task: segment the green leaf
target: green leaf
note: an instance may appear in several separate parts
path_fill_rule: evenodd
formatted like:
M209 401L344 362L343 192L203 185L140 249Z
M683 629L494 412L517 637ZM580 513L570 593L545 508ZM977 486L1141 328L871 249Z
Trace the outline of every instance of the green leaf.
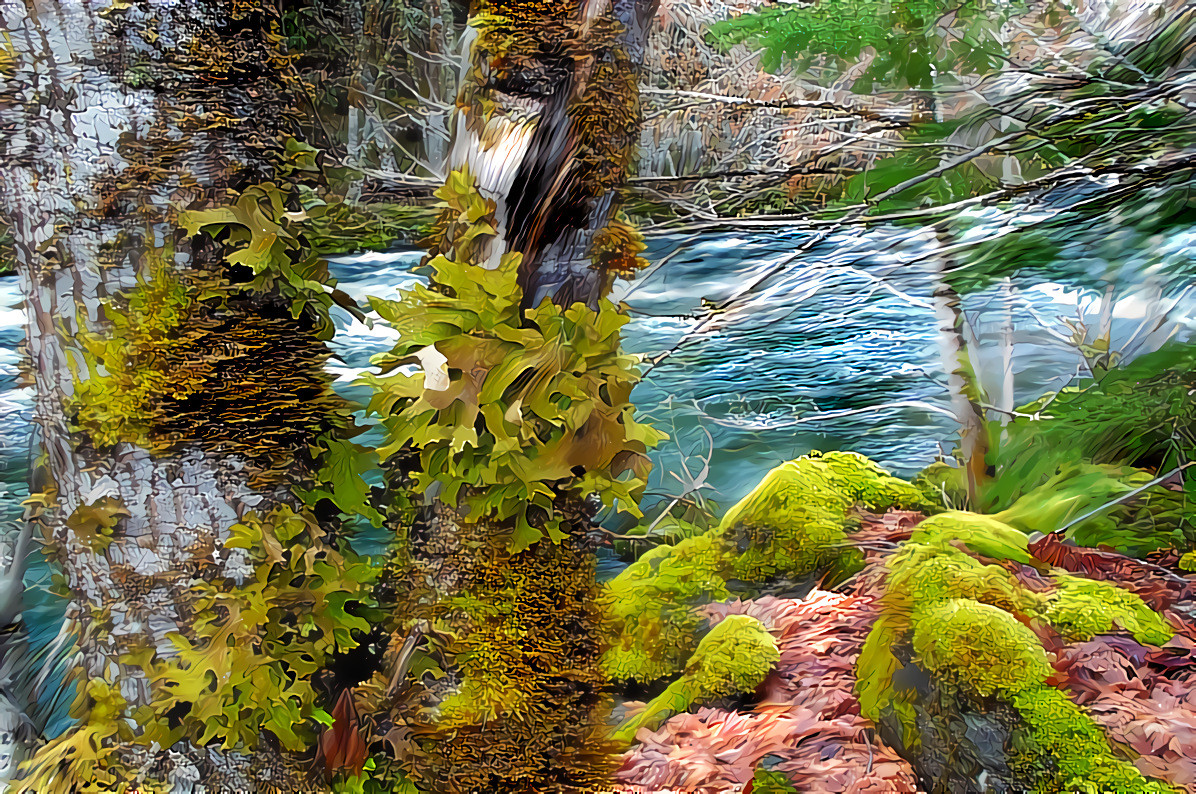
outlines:
M313 505L321 499L329 499L344 513L351 515L360 515L368 519L374 527L380 527L384 521L382 514L369 503L372 490L362 475L380 470L378 452L344 439L334 439L326 442L323 451L322 464L317 474L319 481L328 487L299 492L302 499Z

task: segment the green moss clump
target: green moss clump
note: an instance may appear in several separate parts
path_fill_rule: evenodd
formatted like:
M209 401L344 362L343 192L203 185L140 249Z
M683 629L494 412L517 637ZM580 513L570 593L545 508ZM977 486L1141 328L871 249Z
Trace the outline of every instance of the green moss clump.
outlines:
M613 679L650 681L679 671L697 642L704 620L692 612L695 605L731 598L728 580L737 579L742 593L750 593L754 586L779 577L801 577L833 565L846 570L861 560L846 531L849 511L856 503L876 513L890 508L929 509L928 503L914 487L894 477L861 455L847 452L813 453L775 468L709 532L651 550L607 585L602 601L607 607L606 633L610 648L603 657L603 667Z
M911 480L911 484L918 489L929 502L936 505L943 505L952 508L967 504L966 472L961 468L950 465L942 461L936 461L921 471Z
M774 638L758 619L744 615L730 615L721 621L705 636L687 665L684 678L693 682L700 697L710 699L750 690L758 686L779 659L779 652Z
M1028 552L1028 542L1024 533L994 517L962 511L949 511L931 517L917 525L911 536L911 542L932 544L941 547L961 543L978 555L1001 560L1009 560L1028 565L1037 565Z
M920 492L910 484L892 476L866 458L855 453L835 452L822 455L816 452L772 469L753 491L728 512L718 528L739 551L734 561L734 576L748 582L760 582L776 576L802 576L839 561L845 554L858 555L850 546L845 529L847 510L855 503L877 513L891 508L928 509L929 505Z
M914 623L912 645L919 661L931 672L948 674L982 696L1015 694L1042 683L1053 672L1044 650L1033 632L1008 612L998 607L967 599L955 598L923 611Z
M903 707L901 698L895 698L890 685L892 675L901 666L892 649L903 642L926 614L954 599L965 599L1016 614L1034 614L1041 606L1041 597L1020 587L1013 576L1000 566L983 564L963 549L971 549L992 558L1030 561L1025 538L1021 533L986 516L952 510L930 518L919 524L901 549L889 559L887 589L882 601L882 614L875 623L857 663L857 689L863 714L876 721L886 707L893 706L912 719L912 712Z
M641 727L654 729L671 716L701 703L755 689L780 659L776 641L759 620L745 615L731 615L720 622L702 639L680 678L672 683L639 714L621 725L614 735L614 740L625 743L630 742Z
M605 632L612 644L603 657L603 669L612 679L650 681L669 675L682 667L707 620L693 610L693 604L725 600L731 597L726 585L729 563L723 542L717 535L709 533L684 539L675 546L658 546L650 550L606 586L600 598L605 614Z
M1174 636L1174 632L1164 618L1147 606L1139 596L1113 584L1062 574L1055 578L1059 588L1051 597L1043 616L1069 640L1089 640L1099 634L1105 634L1119 628L1131 633L1139 643L1161 646Z
M1014 770L1024 779L1034 781L1033 791L1047 793L1064 792L1136 794L1163 794L1176 791L1166 784L1146 779L1134 766L1113 756L1111 748L1100 727L1062 692L1046 685L1028 689L1014 696L1012 702L1024 721L1023 727L1014 735Z
M984 564L959 549L910 541L889 562L890 577L884 603L889 610L912 615L916 609L925 609L936 606L950 599L965 598L1011 611L1026 611L1037 604L1035 595L1020 588L1012 575L1000 566Z
M798 794L797 790L783 773L758 767L753 774L751 790L753 794Z

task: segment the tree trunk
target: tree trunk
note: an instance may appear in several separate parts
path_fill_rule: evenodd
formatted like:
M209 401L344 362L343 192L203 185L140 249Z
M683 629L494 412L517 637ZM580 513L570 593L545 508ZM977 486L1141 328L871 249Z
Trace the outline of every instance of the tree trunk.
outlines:
M625 30L632 30L634 51L642 55L642 36L655 5L642 2L617 3L613 9L608 0L584 0L576 7L563 4L553 17L515 2L497 3L483 10L508 16L529 50L537 38L557 49L542 45L540 53L510 54L522 44L496 46L484 36L465 40L473 67L463 80L449 157L450 171L467 166L482 194L497 201L499 234L490 242L487 265L494 268L503 252L516 250L523 255L520 278L526 306L534 306L547 297L563 307L579 301L593 308L610 287L611 270L592 267L591 250L596 235L614 215L639 127L638 96L633 64L624 45Z
M365 14L362 0L351 0L346 4L344 37L354 44L352 82L348 97L349 106L346 117L346 153L347 163L351 168L360 170L367 167L366 154L370 140L370 126L365 109L373 100L360 93L363 89L372 93L372 65L365 62L364 54L366 49L364 40ZM345 200L352 204L357 203L361 194L363 176L357 174L346 188Z
M398 704L378 738L403 736L419 749L395 757L423 788L450 794L473 792L596 792L614 769L601 671L592 519L597 506L584 493L591 474L610 482L628 468L642 474L644 444L629 439L635 426L627 399L636 374L625 368L615 381L582 362L558 365L590 385L588 395L570 386L575 403L595 406L578 427L565 418L549 420L540 396L550 394L556 357L515 350L502 356L471 351L493 333L498 348L512 335L543 334L545 348L569 357L578 349L548 317L567 317L608 346L615 307L603 300L618 268L630 270L638 263L638 238L615 218L619 193L639 125L634 70L625 49L622 29L603 0L588 0L578 6L519 1L474 6L474 24L468 31L444 200L450 205L431 253L445 257L431 286L459 302L463 288L440 285L437 278L480 280L470 269L500 270L506 281L489 281L518 316L441 341L404 342L396 358L420 357L424 370L421 400L437 406L436 432L482 440L440 449L454 468L472 443L537 426L543 431L522 436L525 473L485 488L467 486L447 496L440 480L420 492L399 586L402 621L394 641L387 695L397 691ZM527 376L516 379L476 418L482 398L471 390L452 399L435 395L469 379L485 391L522 355ZM536 482L514 519L486 500L487 494L521 486L522 477ZM434 480L432 444L410 440L400 472L423 468L419 480ZM441 665L445 675L404 681L415 642ZM427 305L412 299L392 310L417 322ZM411 394L408 376L398 377L404 394ZM449 378L433 378L437 360ZM428 327L438 335L451 319ZM512 253L522 257L512 275Z
M196 583L221 591L252 579L251 550L225 548L234 524L281 504L293 504L286 473L306 471L309 445L327 428L335 405L321 367L327 354L310 312L296 314L276 286L252 284L249 267L225 265L226 247L208 234L183 235L178 212L228 205L251 186L278 179L282 198L297 162L282 141L291 131L284 62L274 46L272 6L221 0L117 3L33 1L0 5L12 59L0 96L0 201L15 240L16 263L27 307L27 343L35 390L33 414L45 458L42 525L81 617L75 730L42 748L24 785L34 791L122 791L156 782L172 792L243 792L302 789L293 764L268 737L257 748L197 744L188 701L164 715L158 712L164 671L182 665L179 642L196 642ZM143 742L154 721L179 742Z
M0 557L0 792L6 792L17 775L19 764L26 759L32 748L37 728L27 713L35 698L33 680L42 671L29 657L27 629L22 620L25 561L30 550L31 526L27 523L11 538L4 538L3 553Z
M1000 396L997 406L999 413L998 420L1003 427L1011 421L1015 405L1014 347L1015 343L1014 322L1014 303L1017 290L1010 277L1006 276L1002 281L1001 289L1003 302L1002 322L1000 332L1001 366L1001 381Z
M959 424L960 446L960 461L965 472L968 500L972 510L978 507L979 489L986 479L988 443L983 409L980 403L975 374L969 355L960 295L949 283L948 274L953 268L954 258L944 255L934 255L931 259L933 287L932 300L935 311L940 359L946 375L952 409ZM941 232L934 240L940 248L947 244Z
M422 79L421 88L425 96L437 103L444 103L444 110L439 106L427 108L426 122L422 125L421 138L424 160L430 164L438 165L446 164L448 154L450 113L458 76L452 65L455 54L454 42L458 33L455 25L451 0L424 0L429 22L428 26L426 48L426 60L419 62L418 72ZM442 178L444 174L432 174Z

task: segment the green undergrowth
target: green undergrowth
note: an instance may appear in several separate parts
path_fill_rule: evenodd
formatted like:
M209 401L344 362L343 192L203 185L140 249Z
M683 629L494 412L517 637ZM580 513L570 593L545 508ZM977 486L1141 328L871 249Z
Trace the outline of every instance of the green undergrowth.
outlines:
M1084 547L1106 546L1124 554L1140 557L1161 549L1190 550L1196 542L1191 526L1192 503L1189 494L1152 483L1158 475L1125 464L1098 464L1074 461L1069 454L1062 463L1050 449L1041 452L1043 468L1032 488L1019 481L1017 472L998 470L998 476L983 486L979 500L992 506L994 518L1026 533L1052 533L1065 529L1065 537ZM962 470L939 462L922 471L913 481L930 500L949 505L960 505L966 502Z
M1157 485L1146 487L1156 478L1152 473L1122 465L1072 464L1063 467L1040 485L1026 492L1008 508L996 514L1002 520L1024 531L1049 533L1067 527L1066 536L1081 546L1107 546L1132 556L1142 556L1159 549L1189 550L1196 539L1191 530L1188 515L1192 507L1186 494Z
M676 546L658 546L645 554L606 586L602 599L608 614L606 632L611 646L602 661L612 679L651 681L680 671L697 643L704 621L692 612L695 605L731 598L731 588L749 595L754 587L779 578L798 579L829 568L845 573L858 567L863 557L849 542L849 513L854 504L878 513L893 508L929 510L929 503L918 490L855 453L834 452L825 454L813 453L773 469L750 494L729 510L715 530L681 540Z
M1049 624L1068 640L1090 639L1100 633L1122 630L1144 644L1162 645L1174 635L1169 625L1136 595L1114 585L1053 572L1054 588L1040 593L1025 587L1004 567L977 558L1032 563L1047 573L1047 567L1028 558L1024 534L989 517L957 512L937 515L920 524L910 540L890 558L882 608L857 661L857 689L862 714L878 722L886 713L897 716L907 748L918 746L916 691L894 686L894 676L908 657L942 683L976 701L995 698L1009 702L1023 718L1014 738L1014 772L1032 782L1035 792L1100 791L1151 792L1172 790L1146 779L1131 765L1115 756L1099 727L1061 692L1047 683L1053 672L1047 652L1031 627L1036 620Z
M780 658L776 641L759 620L746 615L731 615L719 622L702 638L680 677L671 683L638 714L621 725L614 735L614 740L625 744L631 742L641 728L655 729L672 715L687 711L695 706L742 692L750 692L758 686Z
M1017 415L1004 428L993 428L988 463L996 475L985 488L984 505L989 512L1004 511L1002 519L1022 529L1049 532L1096 509L1096 513L1068 529L1069 536L1083 546L1105 545L1138 557L1159 549L1196 550L1196 530L1191 519L1196 486L1192 471L1180 469L1196 455L1196 415L1190 395L1196 386L1196 345L1176 342L1127 362L1119 361L1104 337L1087 353L1094 375L1020 408ZM1155 485L1135 494L1130 493L1165 475L1171 475L1169 486Z

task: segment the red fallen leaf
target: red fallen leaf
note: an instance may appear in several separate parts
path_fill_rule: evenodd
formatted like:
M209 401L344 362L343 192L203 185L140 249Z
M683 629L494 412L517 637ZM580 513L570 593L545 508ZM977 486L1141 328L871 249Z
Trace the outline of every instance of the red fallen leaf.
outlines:
M360 776L368 755L365 743L361 736L359 720L351 690L346 688L337 700L332 713L333 725L325 729L319 739L317 757L317 764L322 762L329 777L341 770L348 770L355 776Z

